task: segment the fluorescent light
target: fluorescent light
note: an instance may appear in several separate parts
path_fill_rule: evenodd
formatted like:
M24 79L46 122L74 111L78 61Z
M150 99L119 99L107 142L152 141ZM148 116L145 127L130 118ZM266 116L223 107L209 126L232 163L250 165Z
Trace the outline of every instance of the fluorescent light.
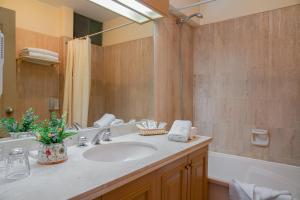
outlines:
M139 23L143 23L148 21L150 20L146 17L124 6L114 1L110 0L88 0L90 1L101 6L110 10L125 17L130 19Z
M119 2L136 11L152 19L162 18L162 15L155 11L151 9L139 2L135 0L116 0Z

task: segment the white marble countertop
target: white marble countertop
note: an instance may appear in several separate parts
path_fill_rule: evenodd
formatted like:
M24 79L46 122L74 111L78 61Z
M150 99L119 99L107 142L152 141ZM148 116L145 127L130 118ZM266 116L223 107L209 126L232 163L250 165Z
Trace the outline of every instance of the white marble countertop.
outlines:
M5 180L2 172L0 179L0 200L54 200L58 200L69 199L112 182L155 163L163 160L165 161L177 154L184 156L184 155L180 153L207 142L212 138L209 137L201 136L188 143L171 142L167 139L167 135L155 136L141 136L136 133L113 138L112 142L131 141L145 142L153 145L158 149L153 155L139 160L123 162L115 162L111 163L107 162L99 162L88 160L83 157L83 152L93 147L93 145L83 148L75 147L77 146L68 147L68 161L60 164L43 166L44 165L38 165L34 159L30 158L31 171L31 175L24 179L11 182Z

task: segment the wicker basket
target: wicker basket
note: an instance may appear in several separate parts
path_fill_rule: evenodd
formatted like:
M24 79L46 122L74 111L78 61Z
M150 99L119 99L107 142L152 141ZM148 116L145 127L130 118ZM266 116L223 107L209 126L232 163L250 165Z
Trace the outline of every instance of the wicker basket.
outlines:
M167 129L139 129L140 135L145 136L158 135L162 135L168 133L166 130Z

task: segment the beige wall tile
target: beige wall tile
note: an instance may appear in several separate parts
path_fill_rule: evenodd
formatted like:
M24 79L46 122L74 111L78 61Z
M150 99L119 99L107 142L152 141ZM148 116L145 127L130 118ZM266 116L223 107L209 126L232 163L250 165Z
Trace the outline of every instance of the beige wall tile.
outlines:
M200 26L194 30L194 122L199 128L201 134L210 135L214 137L211 150L290 164L300 165L300 138L299 134L300 120L300 41L300 5L293 6L233 19L217 23ZM250 144L251 128L269 129L271 140L269 147L259 147Z

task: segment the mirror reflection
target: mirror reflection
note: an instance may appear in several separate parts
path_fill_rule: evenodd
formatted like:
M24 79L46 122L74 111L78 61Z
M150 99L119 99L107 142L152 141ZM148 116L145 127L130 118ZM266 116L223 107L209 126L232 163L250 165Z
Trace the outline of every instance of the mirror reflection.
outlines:
M27 128L23 127L26 123L45 120L53 111L59 115L68 112L68 126L92 127L105 113L112 113L116 119L126 121L137 119L153 118L153 21L141 25L135 22L97 5L90 1L82 0L76 1L66 0L62 1L56 0L40 0L38 1L5 1L0 4L0 29L4 36L4 50L3 91L0 99L1 123L1 129L0 138L19 138L30 136L30 123ZM102 31L103 33L87 37L86 36ZM16 136L15 132L23 132ZM29 11L33 15L28 15Z

